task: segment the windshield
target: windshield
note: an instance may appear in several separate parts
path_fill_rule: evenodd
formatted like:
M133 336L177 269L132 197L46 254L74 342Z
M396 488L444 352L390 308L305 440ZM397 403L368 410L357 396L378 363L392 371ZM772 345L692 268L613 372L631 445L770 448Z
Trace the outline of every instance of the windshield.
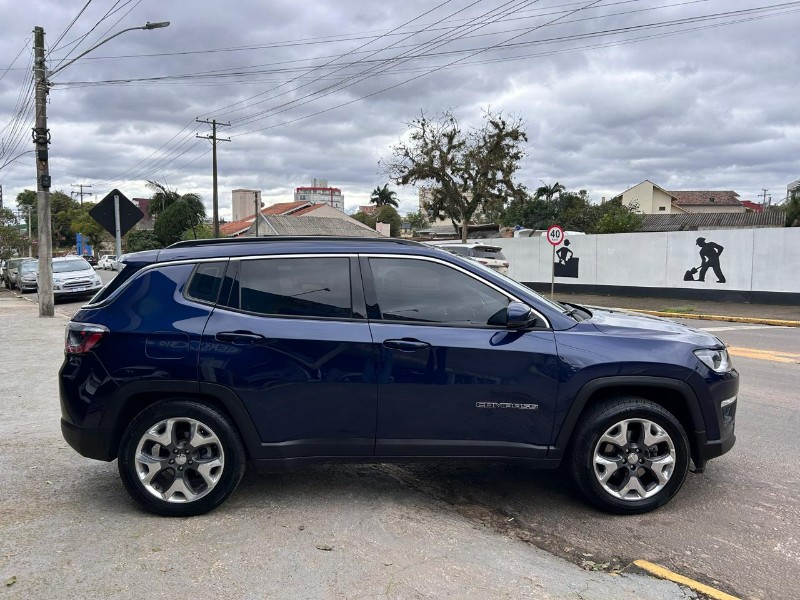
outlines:
M53 266L52 269L54 273L60 273L93 269L84 259L75 259L77 260L72 260L53 262Z
M30 272L34 272L38 270L38 261L32 261L26 262L21 264L19 269L21 273Z

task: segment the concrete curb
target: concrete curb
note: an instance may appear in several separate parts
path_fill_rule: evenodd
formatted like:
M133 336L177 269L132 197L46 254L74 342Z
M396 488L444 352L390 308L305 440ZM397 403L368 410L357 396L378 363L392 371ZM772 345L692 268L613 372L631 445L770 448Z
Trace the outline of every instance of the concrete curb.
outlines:
M768 319L756 317L743 317L687 313L679 313L627 308L613 308L612 310L636 312L649 315L673 318L719 321L765 325L791 327L800 327L800 321L773 319Z
M680 585L688 587L694 591L702 594L715 600L741 600L737 597L726 593L707 585L681 575L654 563L644 560L635 560L632 565L652 576L671 581Z

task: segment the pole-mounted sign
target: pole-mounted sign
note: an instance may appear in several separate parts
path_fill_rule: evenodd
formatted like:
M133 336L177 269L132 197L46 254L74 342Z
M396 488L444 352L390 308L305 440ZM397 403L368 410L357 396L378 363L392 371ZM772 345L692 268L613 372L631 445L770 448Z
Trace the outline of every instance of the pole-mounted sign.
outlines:
M564 241L565 237L564 230L558 225L551 225L547 230L546 234L547 240L552 245L551 276L551 299L554 299L554 282L555 260L555 253L556 247Z

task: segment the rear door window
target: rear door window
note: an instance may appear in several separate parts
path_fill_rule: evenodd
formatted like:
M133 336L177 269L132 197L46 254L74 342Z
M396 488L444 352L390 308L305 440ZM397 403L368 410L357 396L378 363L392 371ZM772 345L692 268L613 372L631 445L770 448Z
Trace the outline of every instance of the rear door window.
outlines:
M238 285L234 289L233 307L244 311L267 315L315 318L353 318L352 298L350 279L350 259L346 257L315 257L311 258L278 258L242 260L239 268Z

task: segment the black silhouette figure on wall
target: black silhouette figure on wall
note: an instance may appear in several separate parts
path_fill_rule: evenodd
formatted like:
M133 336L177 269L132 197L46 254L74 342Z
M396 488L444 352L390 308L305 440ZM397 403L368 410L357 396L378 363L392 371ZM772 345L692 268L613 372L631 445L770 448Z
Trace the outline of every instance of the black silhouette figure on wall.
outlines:
M563 246L556 251L557 260L554 264L554 275L557 277L565 277L578 278L579 260L569 248L570 243L569 240L565 240Z
M725 248L720 245L710 241L707 242L705 238L701 237L696 239L696 243L700 248L699 254L701 259L701 263L699 267L694 267L686 271L684 277L684 281L695 281L694 274L698 275L696 281L705 281L705 276L708 270L712 269L717 278L717 283L725 283L726 280L720 266L720 256Z

